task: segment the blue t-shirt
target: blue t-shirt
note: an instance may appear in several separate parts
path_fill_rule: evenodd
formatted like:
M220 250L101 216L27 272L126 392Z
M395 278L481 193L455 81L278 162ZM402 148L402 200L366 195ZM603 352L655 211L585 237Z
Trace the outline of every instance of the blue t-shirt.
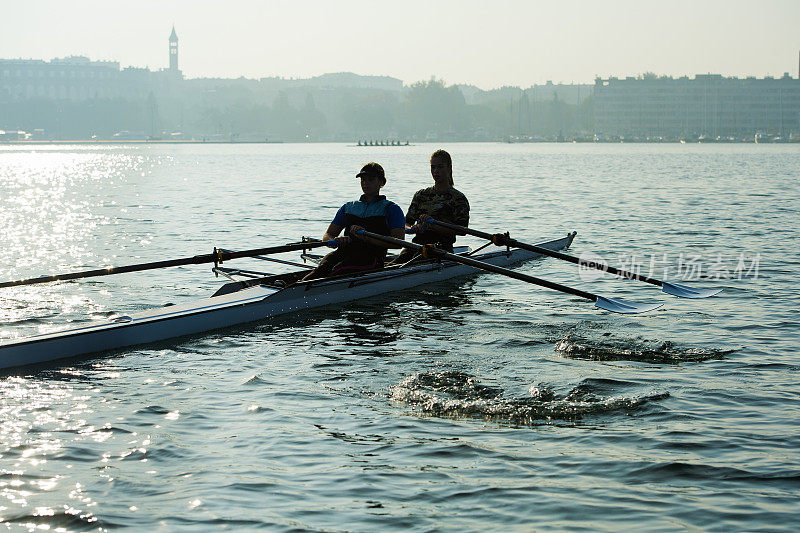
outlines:
M338 211L332 222L338 226L343 227L347 226L346 217L349 215L363 219L384 215L389 229L405 228L405 218L402 209L395 203L387 200L385 196L381 195L377 196L375 200L369 203L365 201L363 194L359 200L349 202L343 205Z

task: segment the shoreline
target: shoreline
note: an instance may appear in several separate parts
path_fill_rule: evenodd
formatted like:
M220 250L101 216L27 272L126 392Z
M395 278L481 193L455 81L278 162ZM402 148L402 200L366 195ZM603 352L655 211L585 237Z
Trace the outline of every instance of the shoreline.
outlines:
M0 141L0 145L47 145L70 144L100 145L115 144L280 144L284 141L263 140L245 140L241 141L221 140L13 140L11 141Z
M15 140L11 141L0 141L0 146L6 145L23 146L74 145L152 145L213 144L326 144L334 143L338 144L343 143L348 145L347 141L292 141L270 140L266 141L250 140L237 141L225 140ZM487 143L510 144L715 144L799 144L800 140L793 140L775 142L765 141L758 142L750 141L659 141L633 140L597 141L568 140L560 141L545 140L539 141L506 141L502 140L490 141L448 141L459 143ZM353 147L388 147L411 146L422 144L442 144L435 141L425 141L408 144L396 145L366 145L348 144Z

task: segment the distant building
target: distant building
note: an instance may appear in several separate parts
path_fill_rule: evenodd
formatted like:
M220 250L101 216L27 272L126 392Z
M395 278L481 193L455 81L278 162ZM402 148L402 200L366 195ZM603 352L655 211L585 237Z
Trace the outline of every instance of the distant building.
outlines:
M330 73L305 79L288 80L281 78L260 78L261 83L266 86L277 83L283 87L312 87L322 89L363 89L399 92L403 90L403 82L399 79L387 76L378 76L362 75L346 72Z
M122 96L128 89L123 85L119 63L107 61L93 61L81 56L72 56L61 59L54 59L49 62L38 60L10 59L0 59L0 101L15 101L35 99L82 100L95 97L113 97Z
M643 138L700 136L717 137L751 138L758 133L785 136L800 134L800 80L785 75L781 78L728 78L714 74L696 75L694 79L648 76L638 77L597 79L594 88L594 115L595 131L600 134Z
M293 88L312 88L324 90L355 89L387 91L399 93L403 90L403 81L387 76L363 76L351 73L333 73L305 79L264 78L257 80L243 78L233 79L220 79L204 78L185 83L179 64L178 36L173 25L169 40L169 67L155 71L146 68L128 67L122 69L117 61L93 61L81 55L47 61L23 59L0 59L0 102L17 102L37 99L71 101L76 102L98 98L103 99L121 98L136 100L169 94L174 95L181 90L199 87L209 89L221 86L251 87L258 90L281 90Z
M124 98L137 99L145 98L151 93L162 93L171 89L175 79L183 79L178 67L177 36L173 27L169 40L170 68L154 71L144 68L128 67L121 69L117 61L94 61L82 56L73 56L53 59L49 61L24 59L0 59L0 102L16 102L28 100L49 100L80 101L97 98L104 99Z
M587 84L554 84L552 81L548 80L545 85L534 85L532 93L532 97L535 102L540 102L557 100L566 103L574 105L578 105L584 102L584 100L593 94L594 86Z

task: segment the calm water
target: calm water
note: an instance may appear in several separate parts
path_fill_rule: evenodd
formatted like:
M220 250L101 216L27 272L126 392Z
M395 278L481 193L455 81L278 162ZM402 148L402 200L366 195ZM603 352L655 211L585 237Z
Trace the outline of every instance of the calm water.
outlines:
M203 335L0 374L0 518L10 529L291 530L734 530L795 531L800 525L800 396L798 211L800 206L800 145L554 145L459 144L444 146L453 153L456 185L472 200L472 226L532 241L579 231L572 252L593 252L622 265L703 287L724 287L725 292L709 300L678 300L644 284L581 275L574 266L551 259L525 264L522 271L609 296L666 305L647 315L623 316L597 311L588 302L490 274ZM320 236L340 204L360 194L355 172L369 159L383 163L389 180L385 193L405 209L413 191L430 184L426 158L436 145L369 149L342 145L0 147L0 280L207 253L215 246L240 249L293 241L303 235ZM0 339L56 329L73 322L203 297L220 285L205 265L0 291ZM280 265L242 261L239 265L284 272Z

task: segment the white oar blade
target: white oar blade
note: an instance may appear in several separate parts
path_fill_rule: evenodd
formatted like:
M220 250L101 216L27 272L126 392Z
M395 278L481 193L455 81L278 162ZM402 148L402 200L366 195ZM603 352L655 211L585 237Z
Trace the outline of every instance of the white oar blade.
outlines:
M705 298L716 295L724 289L696 289L688 286L670 283L662 281L662 289L664 293L684 298L692 298L694 299Z
M664 305L659 303L655 304L642 304L633 302L629 302L613 298L608 298L600 296L596 296L595 306L601 309L617 313L626 314L634 314L647 312L658 308Z

